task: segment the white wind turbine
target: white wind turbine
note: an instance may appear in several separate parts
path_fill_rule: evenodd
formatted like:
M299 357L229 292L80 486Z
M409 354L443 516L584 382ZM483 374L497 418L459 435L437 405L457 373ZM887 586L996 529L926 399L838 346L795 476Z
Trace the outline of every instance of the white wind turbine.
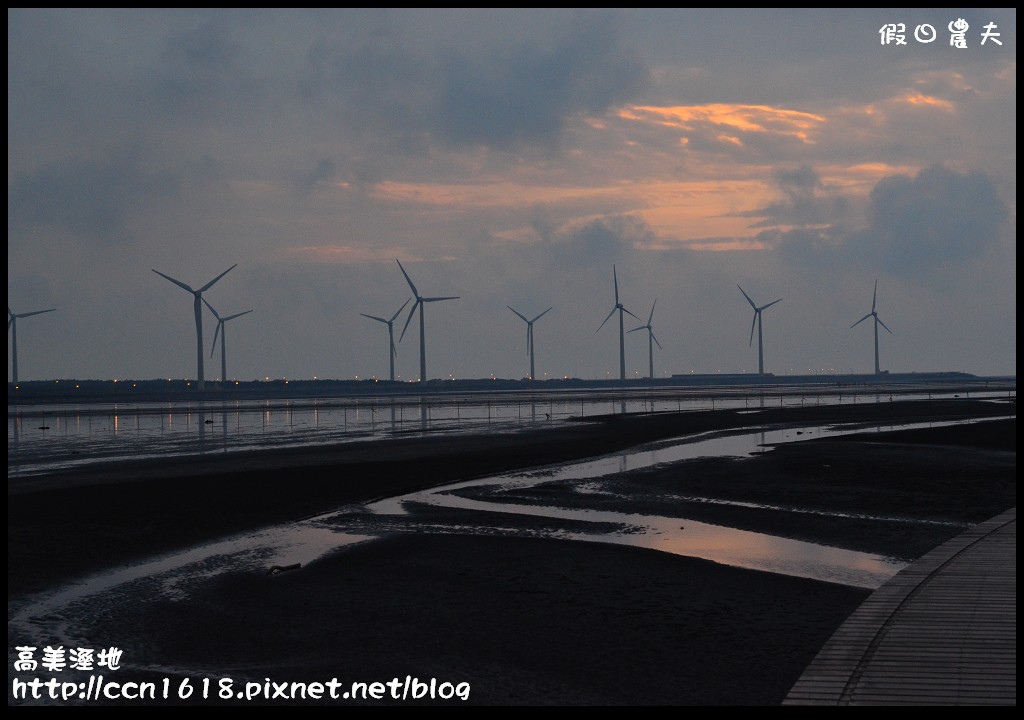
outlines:
M762 326L763 328L762 311L781 301L781 298L759 308L738 284L737 286L753 309L754 313L751 330L750 345L752 345L754 326L756 325L758 330L759 346L759 375L764 375L763 356L763 339Z
M425 337L424 307L426 303L460 298L456 296L430 297L421 296L401 263L396 259L398 264L414 295L415 302L411 309L400 338L401 341L417 308L419 309L420 340L420 382L426 382Z
M866 315L851 326L851 329L868 318L874 317L874 355L875 375L880 374L878 330L878 326L880 325L892 334L892 332L878 316L876 310L877 288L877 278L875 284L872 303L872 310Z
M654 380L653 351L653 344L656 343L660 349L663 349L654 335L652 325L653 314L656 304L656 300L654 300L648 321L646 325L642 325L629 331L630 333L646 329L649 335L649 366L650 378Z
M17 319L55 311L55 308L44 310L15 314L8 306L9 320L8 327L12 334L12 383L17 385L18 381L17 337L16 324Z
M522 314L510 306L507 306L509 309L527 323L527 347L530 359L530 371L529 380L535 380L534 345L533 324L553 308L551 307L536 316L532 319L528 319Z
M161 276L194 295L194 311L197 340L197 389L205 390L202 324L202 293L207 290L237 265L236 263L209 282L197 290L180 281L153 269L153 272Z
M596 332L598 332L617 310L619 311L619 319L620 351L619 355L620 363L620 380L625 380L624 323L623 319L624 314L628 314L640 321L640 318L624 307L619 300L619 294L617 280L617 271L613 264L613 275L615 291L615 304L609 314L601 324Z
M217 327L211 348L211 357L212 359L216 347L218 335L220 336L222 352L221 362L222 370L221 381L227 383L226 364L226 322L252 312L252 309L225 317L221 317L204 297L203 301L218 321Z
M390 381L395 381L395 359L397 352L393 335L393 324L395 320L410 300L408 298L399 309L392 315L390 319L369 315L364 313L359 313L363 316L378 321L387 325L389 336Z

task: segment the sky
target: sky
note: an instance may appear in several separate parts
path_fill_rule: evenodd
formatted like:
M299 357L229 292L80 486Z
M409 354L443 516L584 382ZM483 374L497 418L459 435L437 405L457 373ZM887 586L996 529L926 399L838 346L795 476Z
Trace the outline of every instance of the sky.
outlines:
M57 308L17 322L19 380L196 378L194 298L153 269L197 289L235 265L202 296L223 316L253 310L225 324L229 379L388 377L388 327L361 314L390 318L411 295L398 259L422 295L460 298L425 304L427 378L521 378L529 374L526 325L508 306L531 318L552 307L534 326L537 377L618 378L618 317L600 326L614 306L616 276L627 331L653 322L655 375L758 372L758 341L745 291L759 306L782 299L763 313L764 371L777 374L866 373L874 371L872 319L850 327L871 311L876 281L882 370L1007 375L1016 373L1016 11L962 7L846 10L652 9L568 10L376 9L372 10L8 9L8 305L15 314ZM419 322L408 304L395 321L397 375L405 381L419 378ZM627 377L648 375L647 329L625 334ZM203 309L205 379L220 378L220 346L209 359L217 320ZM888 24L903 25L903 43L883 43ZM967 23L963 48L950 43L958 21Z

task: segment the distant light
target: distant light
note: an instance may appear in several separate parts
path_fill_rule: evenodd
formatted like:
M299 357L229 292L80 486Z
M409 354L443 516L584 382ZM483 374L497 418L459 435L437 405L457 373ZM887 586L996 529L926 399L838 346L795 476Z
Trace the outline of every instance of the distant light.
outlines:
M78 388L81 386L78 384L76 384L75 387Z
M241 384L239 382L239 381L236 380L235 383L237 385Z

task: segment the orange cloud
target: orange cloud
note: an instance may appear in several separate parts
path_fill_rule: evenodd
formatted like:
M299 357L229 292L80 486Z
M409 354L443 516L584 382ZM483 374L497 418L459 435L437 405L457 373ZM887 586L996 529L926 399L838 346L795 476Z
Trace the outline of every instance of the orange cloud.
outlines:
M708 124L727 127L746 132L772 133L797 137L804 142L811 143L810 133L826 122L826 118L820 115L762 105L724 104L661 107L651 106L633 106L619 111L619 117L629 120L651 122L692 132L697 124ZM723 139L739 142L737 138L722 135Z
M374 186L373 194L379 199L432 205L457 206L513 206L537 203L551 203L572 200L617 196L621 193L617 188L523 184L511 182L487 182L468 184L440 184L381 182Z
M903 96L895 98L896 102L900 102L916 106L924 106L941 109L951 113L955 110L955 106L952 102L931 96L925 95L917 91L911 91Z

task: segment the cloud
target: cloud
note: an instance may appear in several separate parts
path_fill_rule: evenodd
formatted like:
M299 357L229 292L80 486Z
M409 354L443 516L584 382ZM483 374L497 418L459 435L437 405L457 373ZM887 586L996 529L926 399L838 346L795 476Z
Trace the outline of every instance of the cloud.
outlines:
M983 172L958 173L940 165L922 169L916 176L896 175L881 180L871 192L866 231L855 234L844 243L844 251L851 256L861 256L896 275L912 276L947 264L971 260L980 256L997 238L1002 225L1007 221L1009 213L989 177Z
M988 175L982 172L958 172L937 164L920 170L916 175L898 174L884 177L874 185L862 214L860 199L827 188L811 167L775 172L775 181L783 198L764 207L735 215L764 218L750 227L765 227L751 240L757 247L778 249L789 263L819 268L834 266L837 262L864 266L902 277L922 277L935 270L980 258L997 239L1010 214Z
M552 254L554 260L562 266L574 268L609 264L620 259L631 250L651 244L655 241L655 234L645 222L632 216L613 216L591 220L581 224L564 227L553 233L539 224L537 229L548 233L547 247Z
M775 171L773 178L775 184L782 195L781 199L762 208L732 214L741 217L760 217L764 219L752 224L752 228L785 226L800 227L823 225L839 225L849 217L852 207L851 199L840 194L833 188L827 187L814 169L807 165L795 169Z
M9 187L9 228L50 227L114 244L123 244L131 239L125 224L128 214L150 198L172 195L178 190L180 180L177 175L167 172L152 173L144 169L132 153L118 152L107 154L99 159L69 160L47 164L36 170L15 175Z
M330 46L318 44L310 51L300 90L306 101L332 111L358 130L395 136L405 150L425 149L427 142L436 140L455 147L485 147L508 150L524 147L554 147L569 119L584 114L598 114L635 96L647 82L648 70L638 55L621 44L612 15L580 13L549 41L510 30L510 39L480 47L452 46L445 49L419 49L409 46L392 27L380 28L352 41Z

